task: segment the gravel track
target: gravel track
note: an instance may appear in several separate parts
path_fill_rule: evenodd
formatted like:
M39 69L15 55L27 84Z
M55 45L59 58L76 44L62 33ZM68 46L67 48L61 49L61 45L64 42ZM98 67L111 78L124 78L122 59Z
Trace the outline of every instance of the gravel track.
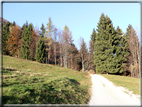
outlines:
M101 75L93 74L89 75L92 77L92 92L91 101L90 99L89 105L135 105L139 106L141 105L140 98L140 96L138 99L138 96L133 94L127 94L123 91L128 91L123 87L117 87L113 85L114 84L102 76ZM128 93L131 93L129 90Z

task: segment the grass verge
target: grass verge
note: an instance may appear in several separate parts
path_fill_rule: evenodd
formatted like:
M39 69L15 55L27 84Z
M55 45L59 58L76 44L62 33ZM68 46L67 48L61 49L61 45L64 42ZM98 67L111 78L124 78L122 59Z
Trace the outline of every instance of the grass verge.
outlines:
M139 93L140 89L140 79L136 78L129 77L123 76L111 75L103 74L99 74L101 75L112 82L113 82L113 84L117 86L121 86L126 88L130 91L133 91L133 94L138 94L139 96L140 92Z

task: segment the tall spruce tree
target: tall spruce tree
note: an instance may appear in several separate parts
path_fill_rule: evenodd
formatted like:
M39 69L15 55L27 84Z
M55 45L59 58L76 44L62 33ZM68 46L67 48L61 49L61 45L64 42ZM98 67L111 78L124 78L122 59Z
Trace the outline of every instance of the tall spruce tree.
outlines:
M121 74L126 71L126 65L127 59L126 57L128 56L128 52L127 48L128 49L126 41L125 36L121 36L125 34L122 33L122 30L118 27L117 26L116 34L113 38L113 40L112 44L113 50L112 49L113 53L113 56L111 60L111 65L109 73Z
M4 27L3 25L2 36L2 50L4 55L9 55L10 54L8 50L7 48L6 50L7 44L7 42L10 35L10 29L11 23L9 22L8 21Z
M129 54L129 49L127 40L126 35L122 33L122 31L118 26L117 30L117 34L120 38L119 42L120 44L119 43L119 48L116 53L116 54L120 57L118 58L121 70L120 69L119 73L125 73L125 75L129 74L128 69L127 71L127 67L128 57L130 53Z
M37 62L39 62L44 63L45 61L45 46L42 38L44 37L40 37L37 45L36 53L35 58Z
M118 59L115 57L117 49L117 47L119 44L119 38L116 34L116 32L112 24L112 22L108 16L105 17L103 13L100 18L100 20L97 27L99 28L97 30L98 32L96 36L95 49L95 54L94 56L95 60L94 62L96 66L96 72L99 73L116 73L120 71L120 67L116 68L117 62L114 60Z
M109 46L108 41L109 35L105 33L109 32L106 30L106 26L108 25L105 25L110 23L106 23L106 18L103 13L101 16L97 27L99 28L95 30L99 31L98 32L98 34L96 36L95 48L93 49L95 49L94 56L94 60L95 58L94 62L96 66L96 73L104 73L106 71L107 73L106 67L107 69L106 60L109 56L109 54L105 52L105 51L109 49Z
M91 36L91 41L93 41L93 48L94 46L96 39L96 32L94 28ZM93 50L94 50L95 49L93 49Z
M95 49L94 49L96 38L96 32L94 28L91 36L91 40L89 42L89 69L92 69L94 71L95 70L95 66L94 61L95 60L94 57L94 53Z
M89 58L88 62L89 60L89 65L88 69L90 70L90 69L94 71L95 70L94 59L94 45L92 40L90 40L89 43Z
M32 36L33 26L34 25L30 24L27 29L27 26L25 27L22 33L22 42L20 52L20 56L25 59L31 59L30 56L31 52L30 54L31 44Z
M40 29L41 29L41 30L40 34L43 38L45 33L45 28L43 24L42 25Z

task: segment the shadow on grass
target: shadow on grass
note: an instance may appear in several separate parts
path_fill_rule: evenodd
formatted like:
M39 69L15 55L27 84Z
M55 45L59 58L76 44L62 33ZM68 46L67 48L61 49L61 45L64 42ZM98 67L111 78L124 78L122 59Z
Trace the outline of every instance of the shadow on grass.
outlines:
M3 68L2 73L8 73L12 71L16 71L16 69L8 68Z
M67 78L65 78L67 77L52 81L51 82L46 84L41 83L26 85L17 85L17 84L13 86L11 90L4 93L3 96L3 103L6 104L80 104L84 103L85 104L89 101L89 97L85 96L87 95L87 90L82 88L76 80ZM8 95L9 95L9 96L5 96L5 94ZM9 97L11 96L10 95L13 95L13 97Z
M9 103L12 102L13 102L13 105L17 99L17 97L11 96L2 96L2 103L5 104L9 102Z

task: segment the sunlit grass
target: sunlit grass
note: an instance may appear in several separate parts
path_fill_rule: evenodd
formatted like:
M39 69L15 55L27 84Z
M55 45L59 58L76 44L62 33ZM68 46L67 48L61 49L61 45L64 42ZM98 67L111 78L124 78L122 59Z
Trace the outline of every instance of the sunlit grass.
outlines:
M123 76L112 75L100 74L103 76L112 82L113 82L113 84L117 86L121 86L126 88L130 91L133 91L133 94L138 94L139 96L140 92L140 79L136 78L129 77Z
M86 77L87 74L79 72L74 70L66 69L60 67L56 67L51 65L38 63L38 62L20 59L3 55L3 97L2 95L3 104L85 104L89 101L90 97L89 89L91 85L91 78Z

